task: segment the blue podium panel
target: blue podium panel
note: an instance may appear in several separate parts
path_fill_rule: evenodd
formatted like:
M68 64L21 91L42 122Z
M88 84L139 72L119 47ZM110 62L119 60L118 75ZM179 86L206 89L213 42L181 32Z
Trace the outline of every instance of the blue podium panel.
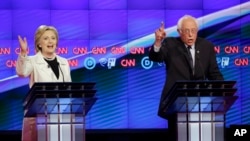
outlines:
M95 96L96 90L94 89L95 83L35 83L33 87L31 88L26 97L23 104L25 111L24 117L32 117L36 116L36 114L49 114L54 114L58 113L63 114L72 114L70 113L78 114L82 114L86 115L96 101L97 99ZM60 107L58 110L58 105L60 105Z
M188 97L178 97L171 105L168 109L166 114L170 114L174 112L220 112L224 113L227 111L228 111L232 104L233 103L237 100L238 97L236 96L225 96L221 97L217 96L199 96L195 97L191 96L186 96Z

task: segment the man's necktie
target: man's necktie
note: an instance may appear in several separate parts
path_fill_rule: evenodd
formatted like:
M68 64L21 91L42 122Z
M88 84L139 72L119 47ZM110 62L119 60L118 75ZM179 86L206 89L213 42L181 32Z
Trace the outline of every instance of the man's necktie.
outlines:
M193 61L192 55L190 49L191 51L191 46L188 46L187 48L188 52L189 62L191 66L193 74L194 74L194 70Z

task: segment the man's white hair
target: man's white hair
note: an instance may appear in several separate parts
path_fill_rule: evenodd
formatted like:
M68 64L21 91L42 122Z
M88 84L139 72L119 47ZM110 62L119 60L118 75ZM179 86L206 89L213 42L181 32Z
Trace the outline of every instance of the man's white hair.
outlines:
M190 15L185 15L179 19L177 25L177 29L181 29L182 28L182 24L184 20L189 19L190 19L194 20L197 26L197 30L199 27L199 26L198 22L196 18Z

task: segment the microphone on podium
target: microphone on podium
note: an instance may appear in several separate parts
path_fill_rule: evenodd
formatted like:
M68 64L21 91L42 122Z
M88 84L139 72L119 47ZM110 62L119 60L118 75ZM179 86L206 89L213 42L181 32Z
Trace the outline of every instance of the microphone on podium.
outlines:
M196 56L199 66L200 70L201 69L203 80L206 80L205 73L202 65L200 59L200 52L198 49L196 52Z
M64 75L59 63L58 61L57 64L59 68L59 69L61 72L63 78L63 82L65 82L64 77Z

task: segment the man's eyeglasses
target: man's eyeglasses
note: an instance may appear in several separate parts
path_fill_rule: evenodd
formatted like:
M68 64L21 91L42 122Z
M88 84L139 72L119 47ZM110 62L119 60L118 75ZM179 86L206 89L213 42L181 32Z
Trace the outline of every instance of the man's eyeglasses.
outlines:
M196 29L181 29L181 31L180 29L181 33L186 34L191 34L189 33L196 34L198 30Z

